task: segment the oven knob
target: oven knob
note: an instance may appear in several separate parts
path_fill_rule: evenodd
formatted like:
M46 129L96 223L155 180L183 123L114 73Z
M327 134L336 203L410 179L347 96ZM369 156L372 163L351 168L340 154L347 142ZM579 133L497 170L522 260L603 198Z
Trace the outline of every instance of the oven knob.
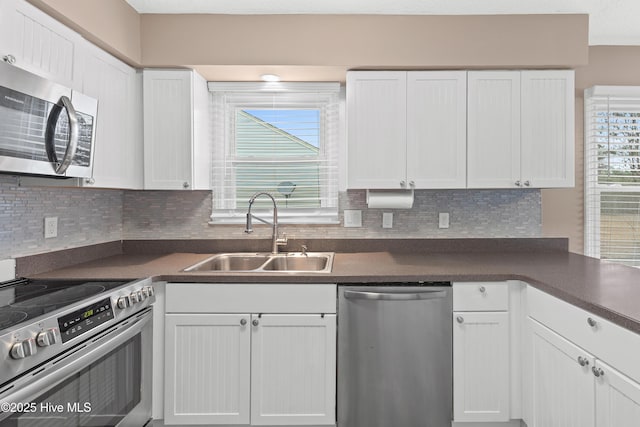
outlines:
M139 296L139 300L142 302L143 301L147 298L147 294L143 287L142 289L138 290L137 292Z
M45 331L41 332L37 335L36 340L38 346L43 347L49 346L58 342L58 338L57 329L52 328Z
M132 292L130 296L130 300L132 305L137 303L140 301L139 298L138 292L134 291L135 292Z
M32 338L16 343L12 346L10 354L13 359L22 359L31 356L37 352L35 340Z
M148 287L143 287L145 288L141 288L141 291L144 298L146 298L150 296L148 289Z
M154 288L151 286L148 286L144 289L146 289L149 297L154 296Z
M130 299L128 296L124 296L117 299L117 307L120 309L124 309L130 306Z

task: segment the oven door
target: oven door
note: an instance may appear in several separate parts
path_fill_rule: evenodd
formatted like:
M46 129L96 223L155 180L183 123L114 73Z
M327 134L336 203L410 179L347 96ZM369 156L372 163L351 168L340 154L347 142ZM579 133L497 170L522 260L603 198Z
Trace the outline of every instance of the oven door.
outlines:
M36 427L45 426L78 427L144 426L151 417L152 313L149 308L58 356L6 386L0 392L0 427Z

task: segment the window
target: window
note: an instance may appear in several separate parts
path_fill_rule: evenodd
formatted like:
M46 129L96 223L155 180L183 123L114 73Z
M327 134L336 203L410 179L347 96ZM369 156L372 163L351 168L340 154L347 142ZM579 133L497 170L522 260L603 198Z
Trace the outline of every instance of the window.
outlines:
M585 91L585 254L634 266L640 266L640 87L618 87L596 86Z
M279 221L293 223L338 223L338 165L339 83L298 83L294 84L268 83L209 83L213 108L213 129L214 133L212 177L213 207L211 219L213 223L235 223L244 221L250 197L257 192L267 192L274 196L278 205ZM273 205L268 198L259 198L254 205L254 212L269 216Z

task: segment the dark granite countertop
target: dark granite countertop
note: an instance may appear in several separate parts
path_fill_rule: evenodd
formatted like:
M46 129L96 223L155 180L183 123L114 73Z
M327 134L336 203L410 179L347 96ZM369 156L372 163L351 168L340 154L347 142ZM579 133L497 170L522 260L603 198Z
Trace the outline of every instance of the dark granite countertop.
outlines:
M88 278L127 279L152 277L156 280L178 282L243 283L366 283L432 281L481 281L520 280L640 334L640 270L633 268L601 261L566 251L566 239L455 239L443 241L353 241L348 248L332 243L306 242L313 251L336 250L332 273L183 273L183 269L215 253L224 252L218 244L213 245L202 242L196 246L198 253L180 251L182 243L126 242L119 248L113 243L99 256L94 253L93 258L73 265L68 258L79 258L69 255L77 252L64 253L55 261L41 255L18 260L18 271L20 275L38 278ZM60 263L60 259L66 259L67 266L52 269L51 261ZM165 253L169 249L179 249L171 253ZM83 253L91 253L91 247ZM231 246L231 251L239 250Z

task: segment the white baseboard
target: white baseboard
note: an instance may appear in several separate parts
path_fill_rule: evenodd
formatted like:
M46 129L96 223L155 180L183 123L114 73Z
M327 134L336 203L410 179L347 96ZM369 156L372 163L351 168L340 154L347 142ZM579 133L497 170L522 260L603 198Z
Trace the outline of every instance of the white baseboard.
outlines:
M526 427L526 424L521 420L511 420L507 422L452 422L452 427Z

